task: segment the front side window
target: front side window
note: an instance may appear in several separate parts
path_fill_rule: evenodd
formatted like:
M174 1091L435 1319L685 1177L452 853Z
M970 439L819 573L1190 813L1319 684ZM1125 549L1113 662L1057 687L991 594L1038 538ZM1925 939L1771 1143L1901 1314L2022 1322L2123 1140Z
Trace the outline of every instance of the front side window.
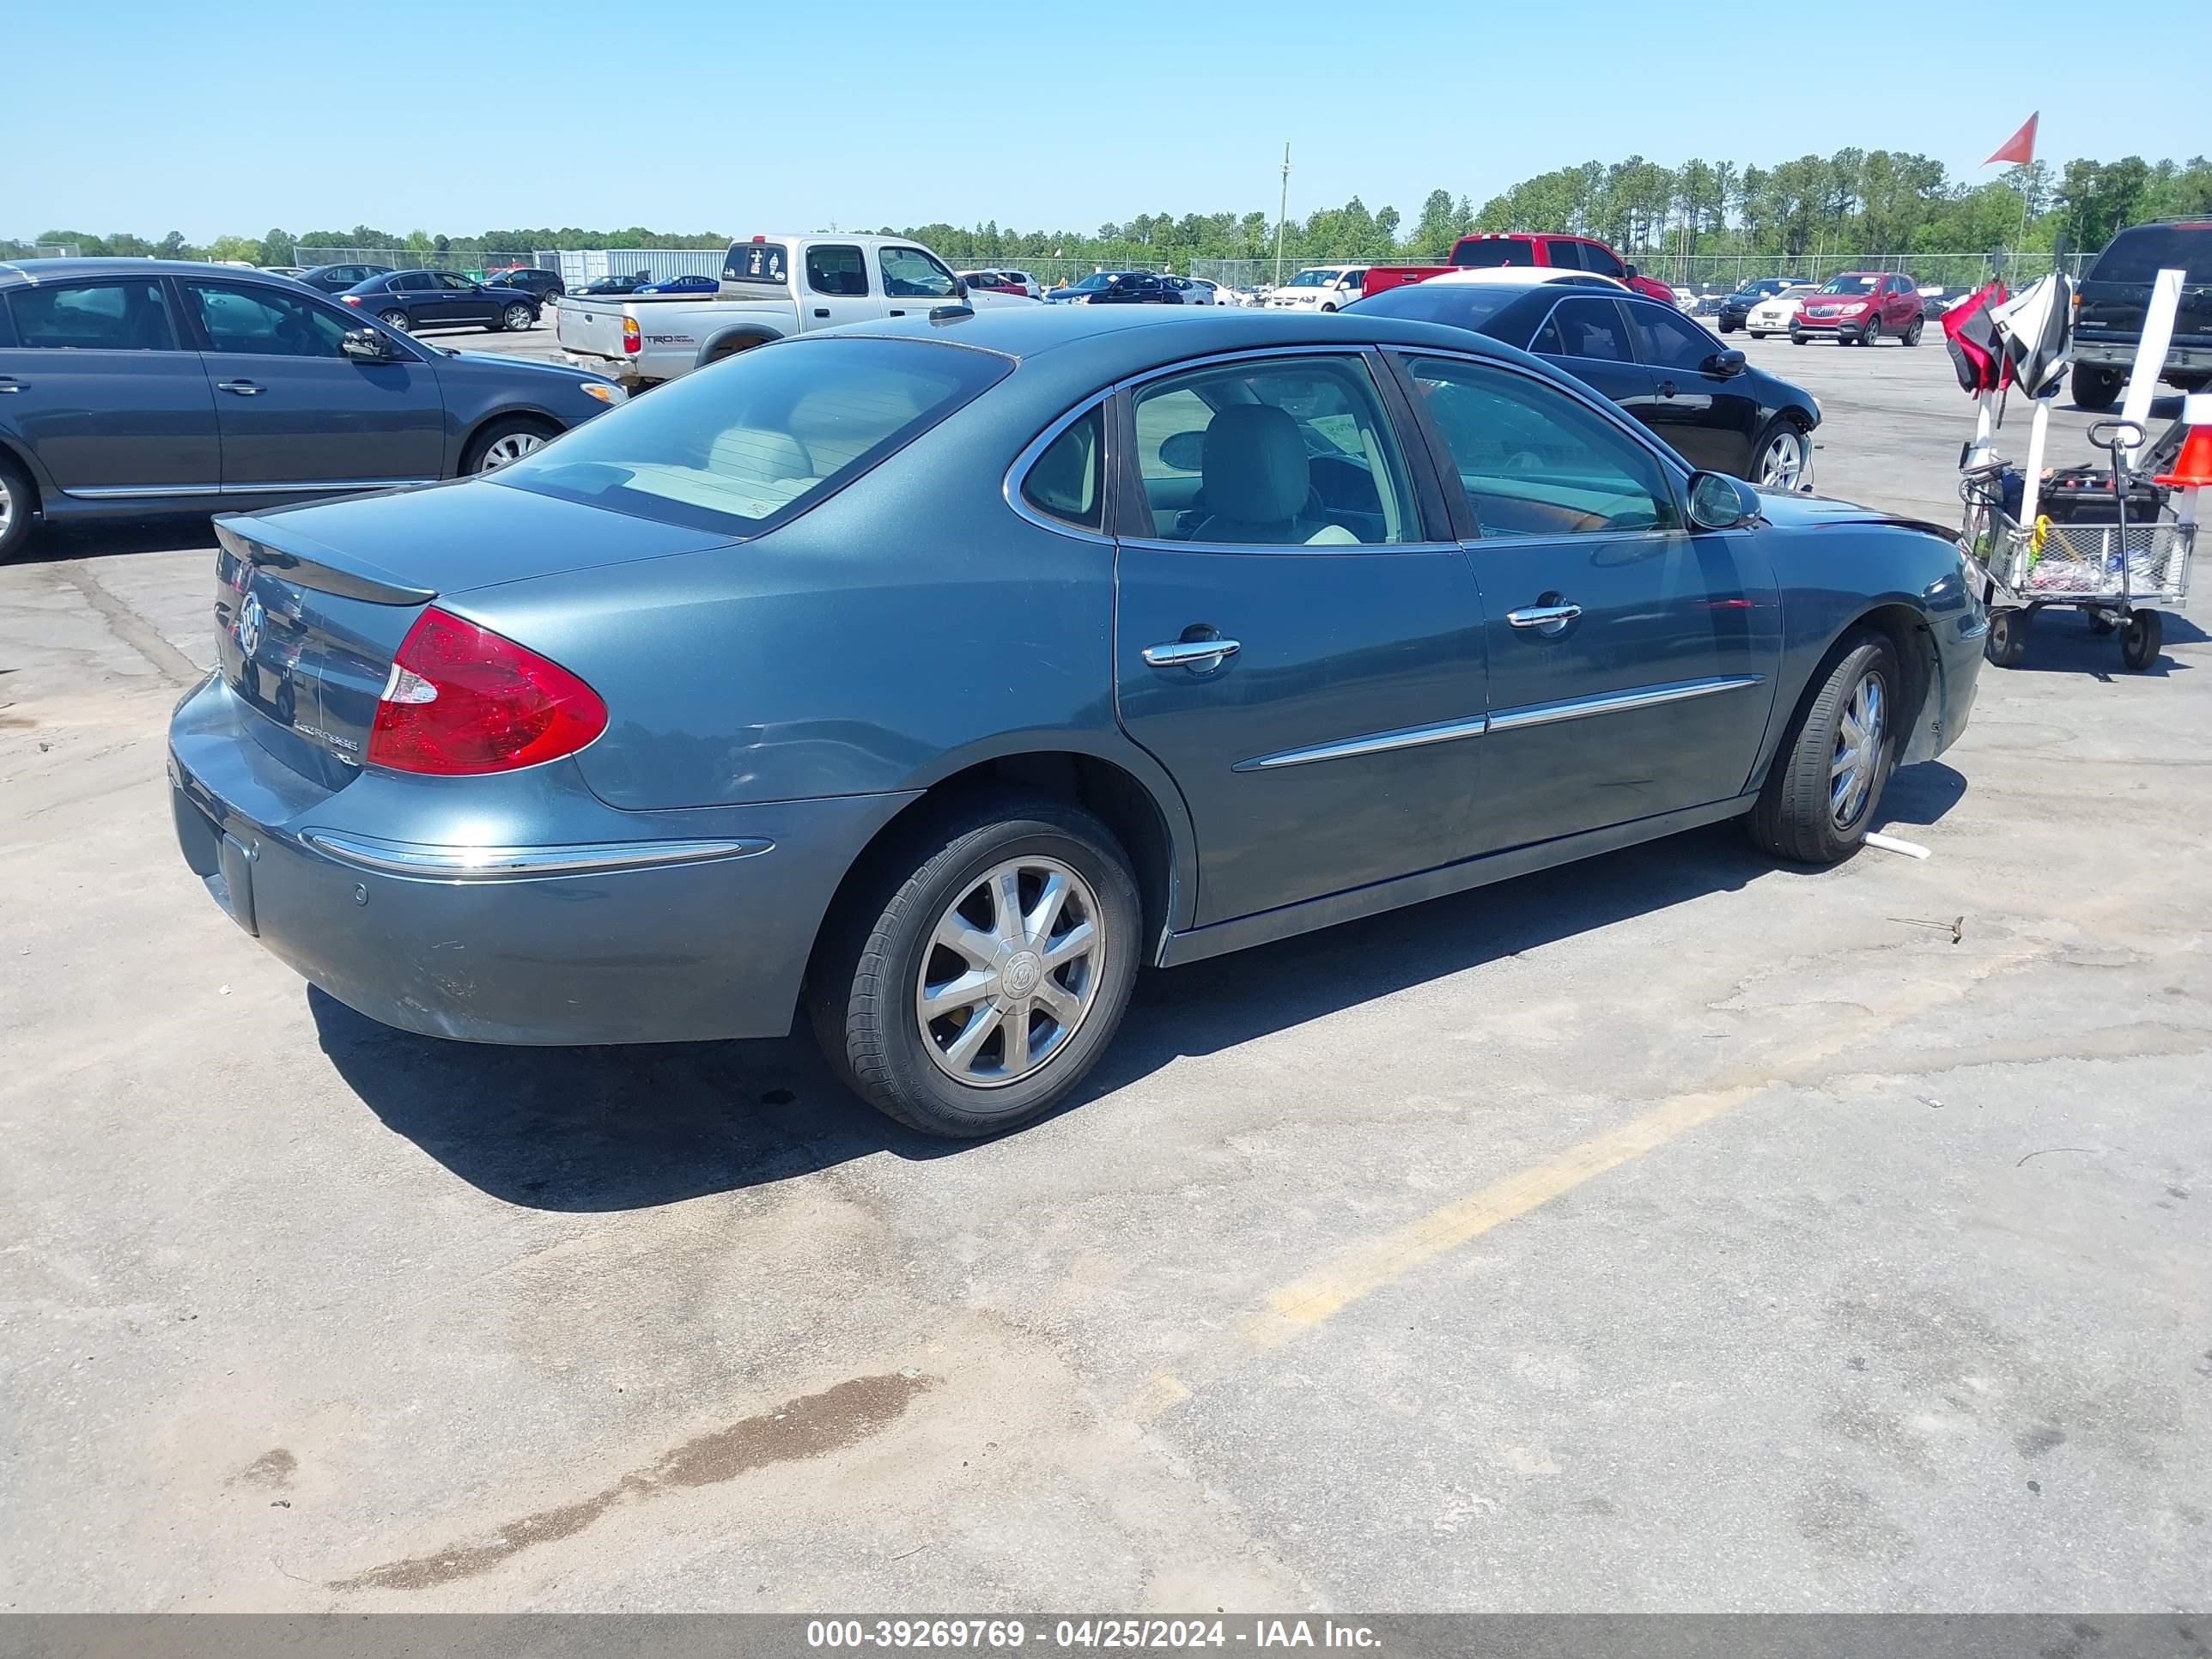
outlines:
M677 381L572 431L562 443L499 470L494 482L655 520L749 536L787 520L825 499L993 385L1012 368L1000 356L936 342L821 336L754 349Z
M1139 466L1156 535L1167 541L1281 546L1396 544L1418 539L1407 473L1363 361L1352 356L1297 356L1209 368L1153 381L1138 392L1134 404Z
M805 255L805 269L809 289L814 293L830 297L866 297L868 292L866 269L861 251L857 246L817 245L809 247Z
M1103 528L1103 406L1095 406L1065 428L1038 456L1024 480L1021 491L1024 500L1037 511L1073 525L1097 531Z
M886 296L896 298L949 298L954 294L956 283L951 272L933 258L918 248L885 246L878 254Z
M27 349L175 350L176 341L161 283L143 278L64 283L15 289L9 299L19 344Z
M441 272L434 275L439 287L447 291L472 292L477 285L468 279L455 273Z
M1561 301L1529 348L1541 356L1626 362L1634 359L1619 306L1610 299L1580 298Z
M1656 458L1635 441L1564 392L1537 380L1492 367L1449 359L1414 359L1408 362L1420 405L1441 434L1484 538L1631 533L1675 529L1680 522L1672 488Z
M1702 330L1677 313L1657 304L1631 304L1626 307L1632 316L1643 360L1650 365L1698 372L1721 346Z
M337 357L349 321L306 299L270 290L189 281L183 287L213 351L303 357Z
M1597 244L1585 242L1579 245L1584 268L1599 274L1617 278L1625 277L1626 267L1610 251Z

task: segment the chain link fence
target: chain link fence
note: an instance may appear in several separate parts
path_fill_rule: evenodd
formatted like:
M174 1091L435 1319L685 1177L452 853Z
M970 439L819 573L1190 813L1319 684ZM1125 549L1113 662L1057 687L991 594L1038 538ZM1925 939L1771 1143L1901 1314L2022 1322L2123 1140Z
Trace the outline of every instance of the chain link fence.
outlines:
M1972 289L1996 276L2015 289L2059 267L2078 281L2094 261L2095 254L2073 254L2056 262L2049 252L1873 253L1814 251L1798 255L1755 253L1683 255L1647 251L1625 256L1640 272L1664 283L1698 292L1729 293L1748 281L1771 276L1819 283L1843 271L1883 271L1910 275L1918 285L1958 291ZM1231 288L1266 289L1276 283L1277 263L1270 258L1194 259L1187 273ZM1434 253L1285 258L1281 266L1283 280L1307 268L1370 264L1445 265L1450 262L1447 250Z

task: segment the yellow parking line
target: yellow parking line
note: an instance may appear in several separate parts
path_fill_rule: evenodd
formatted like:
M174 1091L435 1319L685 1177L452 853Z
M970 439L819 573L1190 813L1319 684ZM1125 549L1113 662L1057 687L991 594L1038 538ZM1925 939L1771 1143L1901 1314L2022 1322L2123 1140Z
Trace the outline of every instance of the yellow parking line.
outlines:
M1161 1371L1148 1380L1126 1409L1140 1422L1156 1419L1255 1358L1327 1322L1352 1303L1402 1278L1414 1269L1613 1169L1638 1158L1748 1103L1771 1088L1801 1080L1804 1073L1905 1020L1956 1001L1981 982L2057 948L2051 941L2023 943L1975 963L1957 964L1939 981L1917 981L1894 999L1848 1019L1834 1008L1817 1035L1767 1057L1758 1065L1759 1075L1669 1098L1643 1114L1370 1241L1355 1245L1323 1266L1267 1293L1258 1308L1234 1326L1230 1343L1194 1358L1181 1377ZM2081 912L2065 918L2080 926L2094 912ZM2118 908L2111 900L2094 909Z

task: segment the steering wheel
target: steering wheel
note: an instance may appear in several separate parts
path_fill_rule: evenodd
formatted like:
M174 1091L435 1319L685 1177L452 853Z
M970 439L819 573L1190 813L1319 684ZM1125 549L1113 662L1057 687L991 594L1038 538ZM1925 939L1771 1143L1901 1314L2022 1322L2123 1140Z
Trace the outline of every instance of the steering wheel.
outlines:
M1506 457L1502 465L1502 471L1510 476L1528 476L1540 471L1543 465L1542 457L1529 450L1519 450Z

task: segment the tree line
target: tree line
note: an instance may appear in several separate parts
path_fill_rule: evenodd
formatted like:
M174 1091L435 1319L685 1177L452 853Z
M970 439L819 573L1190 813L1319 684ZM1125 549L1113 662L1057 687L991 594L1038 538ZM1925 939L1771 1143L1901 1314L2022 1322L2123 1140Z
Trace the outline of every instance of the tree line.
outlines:
M1639 157L1560 167L1524 180L1475 207L1467 195L1432 190L1410 222L1393 206L1370 210L1359 197L1285 223L1281 240L1285 262L1438 260L1469 230L1563 230L1597 237L1626 253L1645 256L1772 255L1785 258L2067 249L2094 253L2120 228L2153 217L2212 214L2212 159L2148 161L2139 156L2015 166L1984 183L1951 179L1942 163L1919 154L1850 149L1761 166L1693 159L1672 167ZM1143 215L1085 232L936 223L879 229L926 242L957 266L1060 263L1188 269L1193 260L1272 259L1277 252L1274 216L1255 211ZM678 234L646 229L515 228L458 237L356 226L349 229L219 237L203 247L173 232L155 241L125 233L40 232L36 243L74 245L79 252L293 264L302 248L383 248L416 254L426 264L473 264L488 255L545 249L714 247L730 240L719 231ZM0 258L27 255L32 246L0 240Z

